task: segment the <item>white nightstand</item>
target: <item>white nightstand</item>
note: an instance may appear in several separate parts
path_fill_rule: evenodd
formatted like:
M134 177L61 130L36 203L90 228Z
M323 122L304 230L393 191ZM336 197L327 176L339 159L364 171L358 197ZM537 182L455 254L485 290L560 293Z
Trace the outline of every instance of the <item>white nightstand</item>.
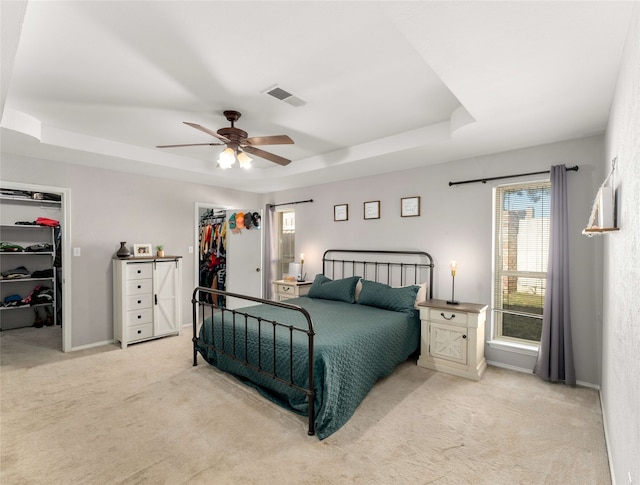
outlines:
M476 380L480 380L487 366L484 354L486 313L487 305L468 303L461 303L457 305L448 304L443 300L428 300L417 305L420 310L421 328L421 353L417 363L420 366Z
M297 282L295 281L292 282L281 280L274 281L275 289L275 297L276 301L283 301L289 299L307 295L312 284L312 281Z

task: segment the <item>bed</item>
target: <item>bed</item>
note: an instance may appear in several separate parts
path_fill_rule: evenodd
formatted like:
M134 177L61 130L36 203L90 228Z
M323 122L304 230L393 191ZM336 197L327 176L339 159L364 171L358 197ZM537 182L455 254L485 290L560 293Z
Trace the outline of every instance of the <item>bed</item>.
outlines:
M433 296L433 261L429 253L418 251L384 251L331 249L323 254L322 273L317 275L307 296L279 302L198 286L193 292L193 365L197 365L198 353L210 364L232 375L278 405L308 418L308 434L323 440L344 425L377 381L387 375L419 349L420 323L415 303ZM238 308L232 309L218 304L230 300L245 302ZM207 298L207 294L226 298Z

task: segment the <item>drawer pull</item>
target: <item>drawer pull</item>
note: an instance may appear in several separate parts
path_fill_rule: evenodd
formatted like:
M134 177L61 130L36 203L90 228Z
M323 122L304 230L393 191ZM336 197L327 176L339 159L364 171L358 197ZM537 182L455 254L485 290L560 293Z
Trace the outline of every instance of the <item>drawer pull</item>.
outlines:
M441 312L441 316L446 320L451 320L455 318L455 314L452 314L451 317L447 318L443 312Z
M141 285L138 285L137 288L140 289L141 289Z
M141 270L137 270L137 273L140 274L141 272Z
M141 300L138 300L137 303L140 304L141 304Z
M137 333L140 334L143 332L140 330L138 330Z
M465 335L464 333L462 336L463 339L466 339L467 337L466 333Z
M291 287L282 287L283 291L290 291Z
M137 318L140 319L141 319L141 315L138 315Z

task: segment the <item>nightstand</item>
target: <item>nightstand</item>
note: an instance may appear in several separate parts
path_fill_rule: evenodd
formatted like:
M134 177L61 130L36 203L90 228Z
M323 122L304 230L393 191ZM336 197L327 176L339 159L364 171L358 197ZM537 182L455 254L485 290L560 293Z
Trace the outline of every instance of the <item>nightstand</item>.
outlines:
M443 300L428 300L418 304L421 322L421 352L417 364L420 366L476 380L480 380L487 366L484 354L486 313L487 305L471 303L461 303L457 305L448 304Z
M281 280L274 281L275 289L275 297L276 301L283 301L289 299L307 295L312 284L312 281L299 282L295 281L292 282Z

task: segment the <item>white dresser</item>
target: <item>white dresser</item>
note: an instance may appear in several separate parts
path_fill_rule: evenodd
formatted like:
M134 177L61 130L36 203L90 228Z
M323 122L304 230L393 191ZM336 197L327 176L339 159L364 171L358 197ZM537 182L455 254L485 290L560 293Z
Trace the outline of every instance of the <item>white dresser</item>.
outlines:
M296 281L274 280L275 290L275 301L283 301L289 299L307 295L312 284L312 281L297 282Z
M181 256L168 256L163 258L145 257L125 259L113 259L114 322L114 340L119 341L123 349L129 344L141 341L180 333L181 302L180 295L182 276Z
M420 366L476 380L481 378L487 366L484 354L485 336L486 305L471 303L462 303L455 305L448 304L443 300L428 300L417 305L420 310L421 328L421 352L417 363Z

